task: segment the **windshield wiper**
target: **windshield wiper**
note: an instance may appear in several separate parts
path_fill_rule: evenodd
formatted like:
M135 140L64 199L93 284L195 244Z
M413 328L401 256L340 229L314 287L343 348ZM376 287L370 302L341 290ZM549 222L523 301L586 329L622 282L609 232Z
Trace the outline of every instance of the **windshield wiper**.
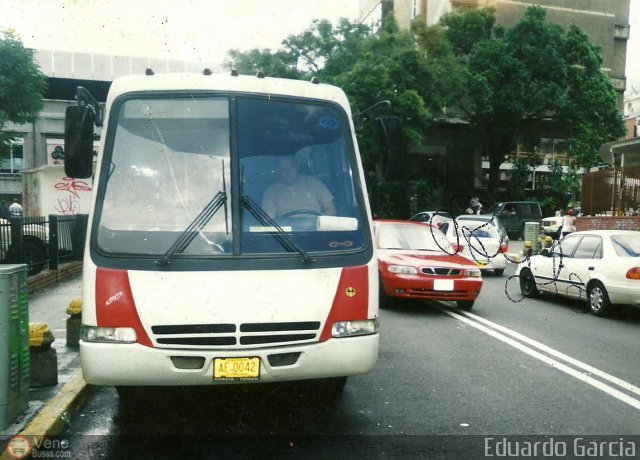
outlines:
M228 234L227 203L226 183L224 175L224 162L223 160L222 169L223 190L217 192L212 199L200 212L178 237L161 258L156 260L155 263L162 266L169 265L169 259L174 255L183 252L217 212L222 207L224 207L225 219L225 229Z
M241 203L258 221L263 226L272 228L275 230L268 232L273 235L283 248L290 252L298 252L302 257L303 263L311 263L315 262L315 259L309 255L306 251L296 244L294 240L285 232L279 224L254 201L246 195L242 193L241 198Z

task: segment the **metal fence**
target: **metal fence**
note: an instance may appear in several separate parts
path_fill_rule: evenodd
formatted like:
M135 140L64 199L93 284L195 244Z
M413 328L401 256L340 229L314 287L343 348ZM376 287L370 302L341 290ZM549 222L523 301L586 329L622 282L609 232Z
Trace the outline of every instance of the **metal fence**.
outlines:
M610 213L612 215L623 215L637 212L640 207L640 167L626 167L621 169L596 171L586 174L582 180L582 198L581 207L583 213L591 215Z
M56 215L37 217L13 217L8 220L0 218L0 263L26 263L28 267L28 275L32 276L46 269L51 270L56 270L60 264L82 259L88 219L86 214L60 216Z

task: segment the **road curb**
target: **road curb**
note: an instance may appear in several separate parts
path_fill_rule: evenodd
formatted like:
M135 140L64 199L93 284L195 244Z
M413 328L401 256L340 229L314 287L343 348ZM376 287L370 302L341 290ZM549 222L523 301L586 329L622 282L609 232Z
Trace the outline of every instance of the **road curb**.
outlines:
M81 408L84 403L90 387L85 381L80 370L74 373L69 381L58 391L56 395L45 404L35 415L28 424L17 436L25 437L30 440L32 447L38 439L38 441L50 436L58 435L64 432L64 419L72 415ZM0 460L12 460L16 458L5 448L0 456Z
M27 288L29 293L37 292L40 289L45 288L72 277L82 272L83 262L76 261L60 265L58 269L45 271L27 278Z

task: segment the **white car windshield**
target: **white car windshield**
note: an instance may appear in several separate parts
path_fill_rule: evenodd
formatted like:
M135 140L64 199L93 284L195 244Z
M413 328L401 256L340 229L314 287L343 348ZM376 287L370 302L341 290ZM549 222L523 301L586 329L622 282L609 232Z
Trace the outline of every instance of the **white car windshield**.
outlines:
M440 230L426 226L417 225L395 224L385 224L377 227L378 239L378 248L385 249L418 250L438 252L451 252L451 246L445 236Z

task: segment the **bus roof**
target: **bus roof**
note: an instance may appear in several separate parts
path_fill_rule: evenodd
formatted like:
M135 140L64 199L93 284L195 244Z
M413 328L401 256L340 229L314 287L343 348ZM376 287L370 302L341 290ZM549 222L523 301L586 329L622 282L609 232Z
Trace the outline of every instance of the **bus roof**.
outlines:
M110 88L107 100L107 106L117 97L128 92L177 90L194 91L218 91L275 95L307 98L333 101L343 106L348 113L350 113L349 103L343 90L335 86L307 81L268 77L248 76L244 75L234 76L230 74L177 73L169 74L135 75L124 76L115 79Z

